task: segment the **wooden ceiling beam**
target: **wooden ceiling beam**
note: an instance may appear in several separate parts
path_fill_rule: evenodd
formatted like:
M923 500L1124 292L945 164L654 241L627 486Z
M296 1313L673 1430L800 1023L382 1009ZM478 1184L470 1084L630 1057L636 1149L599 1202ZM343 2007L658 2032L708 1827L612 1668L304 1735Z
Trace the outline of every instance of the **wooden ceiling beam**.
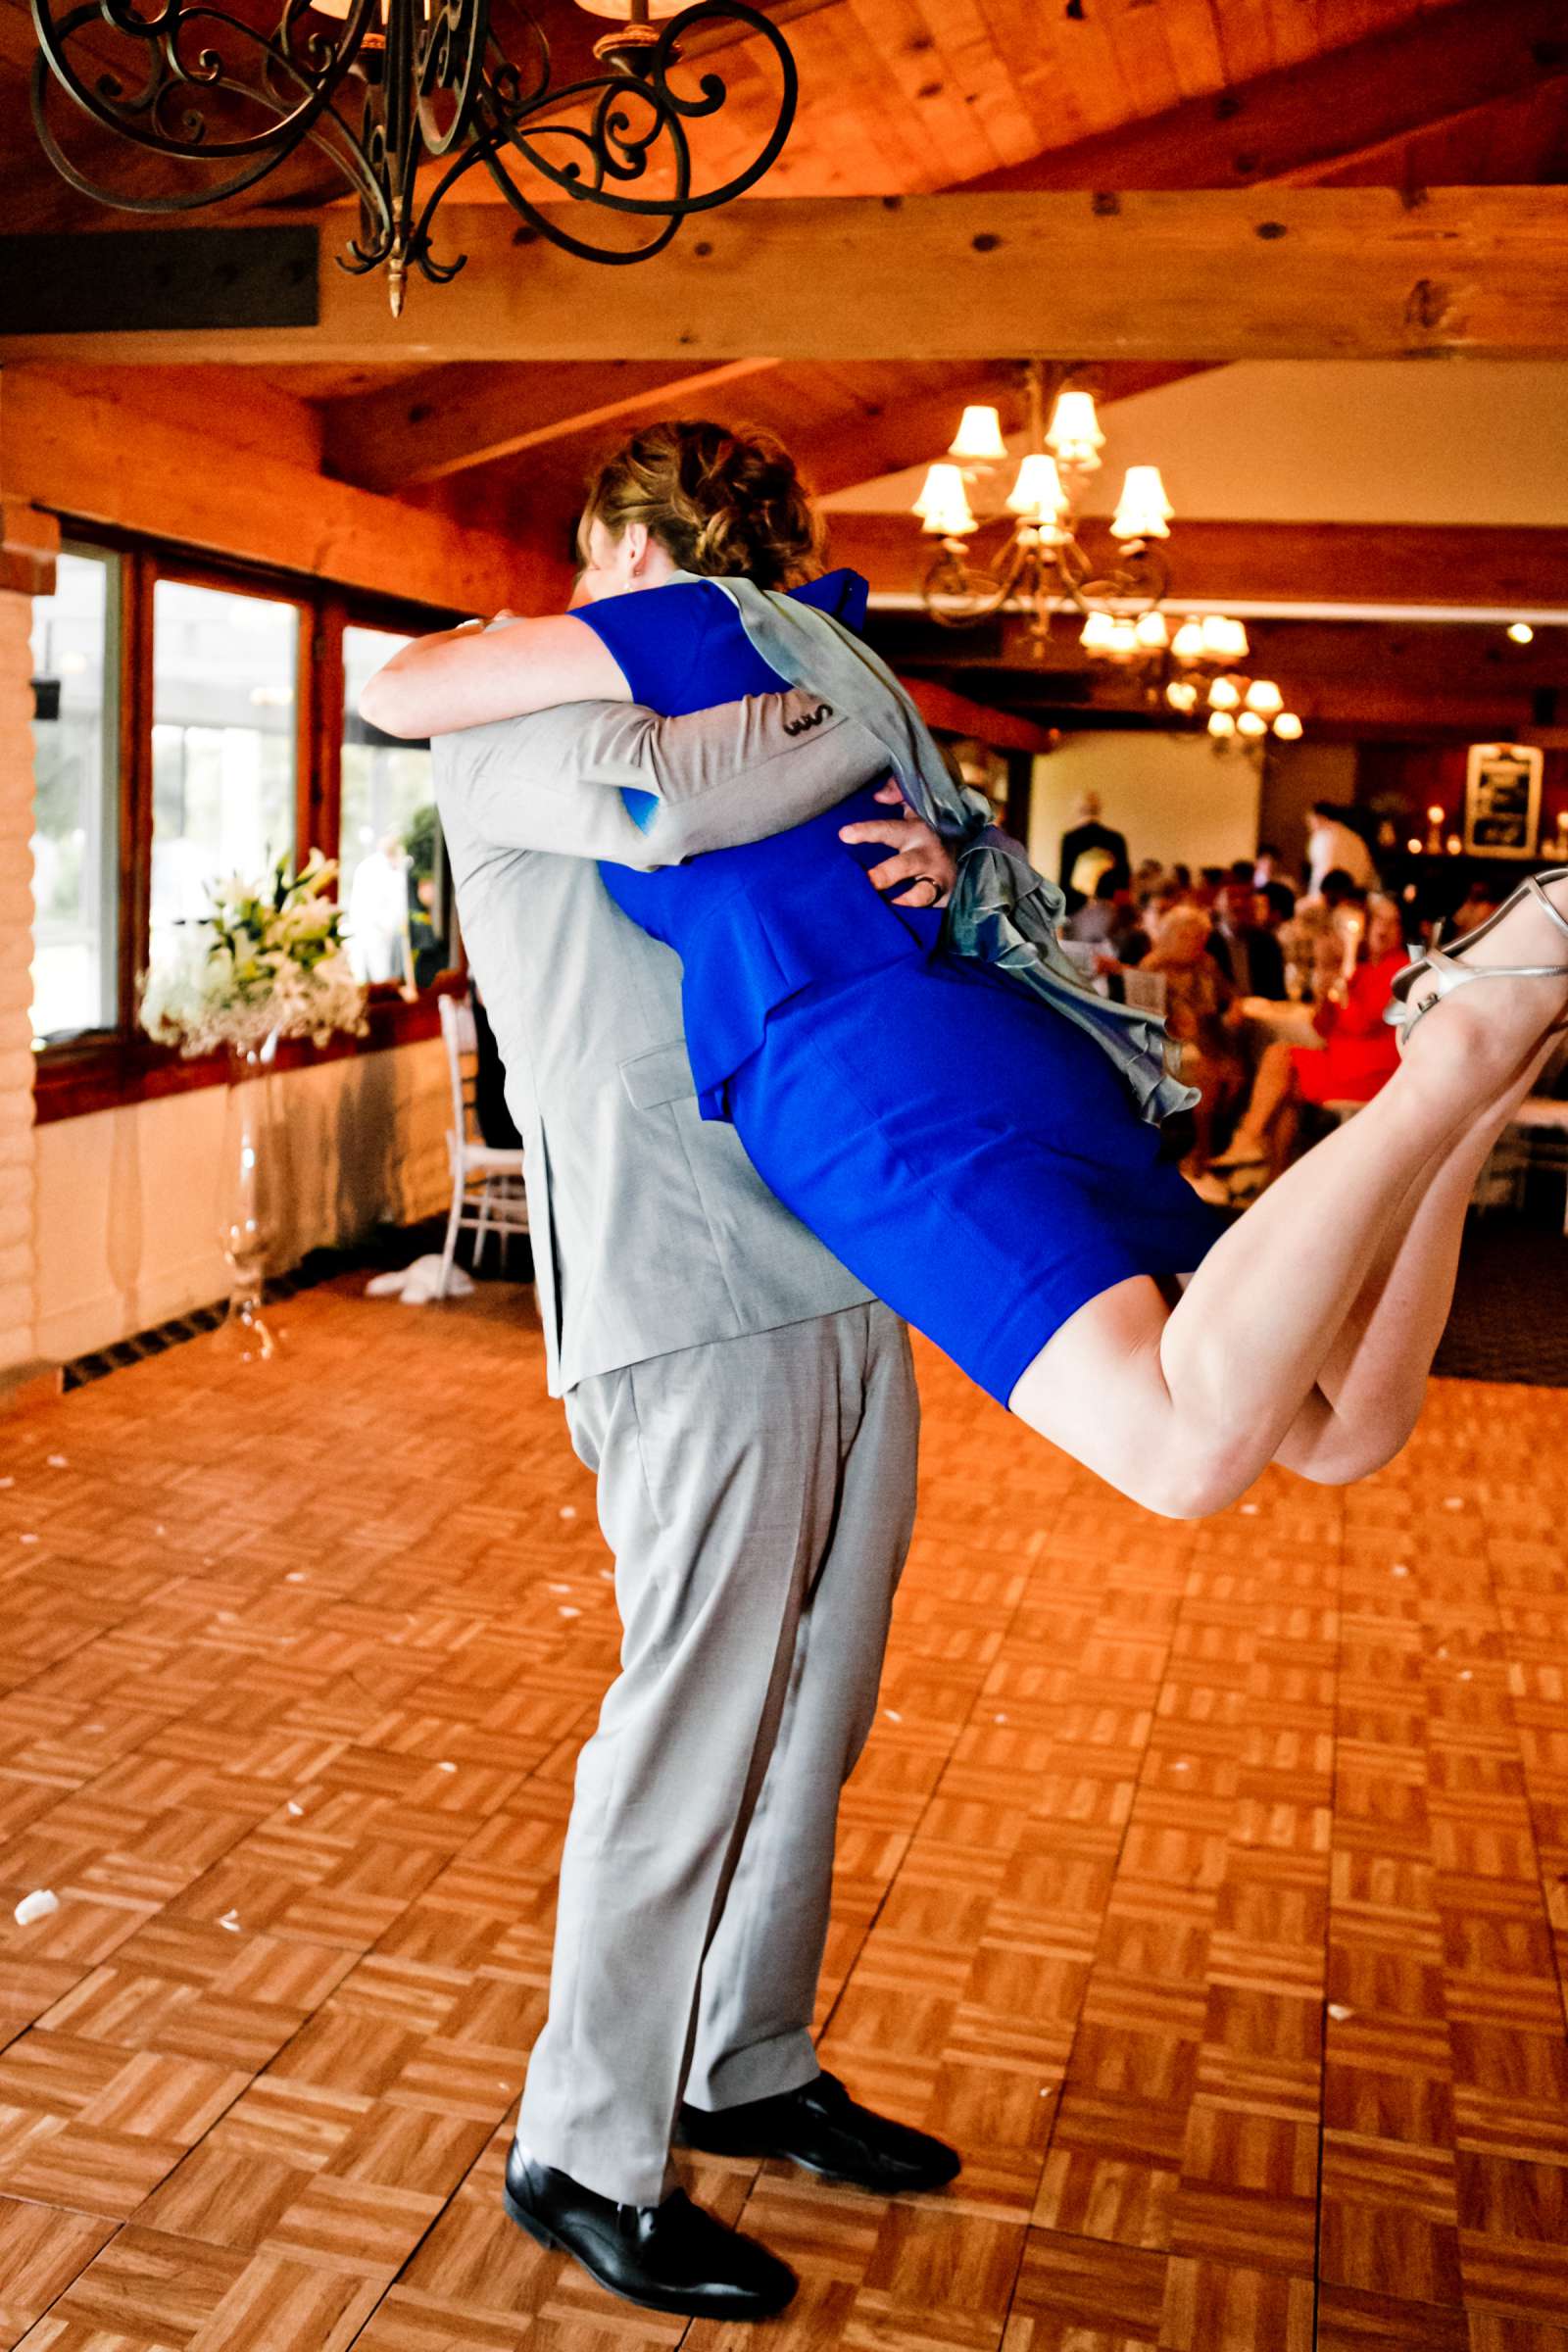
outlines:
M947 445L962 406L979 401L997 405L1006 433L1026 424L1020 370L1014 362L974 363L919 368L898 363L822 366L781 363L724 383L718 370L682 377L646 404L646 414L708 417L736 428L775 432L791 451L813 493L820 496L928 458ZM518 464L499 460L405 492L418 504L437 503L457 519L470 518L490 527L537 528L540 515L573 514L592 464L614 434L596 416L584 430L574 424L527 451ZM1094 370L1101 406L1194 371L1182 364L1127 363ZM549 377L545 368L511 371L524 380Z
M902 682L929 726L956 735L976 737L998 750L1010 750L1040 755L1048 754L1055 748L1052 732L1014 711L1001 710L933 679L910 675Z
M562 609L570 588L566 543L460 528L447 518L327 479L285 457L224 441L220 407L204 430L124 398L122 376L21 367L0 373L0 478L6 497L74 520L105 523L165 540L466 613Z
M542 368L477 364L429 370L379 389L323 404L325 470L367 488L388 491L437 480L504 458L540 450L570 436L606 430L663 410L675 395L686 400L750 380L777 364L767 359L744 359L698 370L667 362L593 361Z
M1174 584L1171 608L1231 600L1261 603L1468 608L1538 612L1568 607L1568 529L1236 521L1181 518L1174 524L1169 549ZM917 597L934 552L909 516L838 511L829 514L831 560L855 567L870 580L873 597ZM982 553L1000 543L1004 532L996 526L976 541ZM1102 518L1087 527L1091 551L1105 527Z
M1446 10L1440 36L1429 20L1062 150L969 186L1229 186L1280 176L1381 172L1397 181L1410 135L1433 107L1466 126L1493 120L1498 99L1527 97L1559 83L1568 94L1568 44L1553 35L1563 22L1560 0L1465 0ZM562 411L577 380L564 373L547 425L532 427L522 406L532 392L504 368L466 369L461 386L429 377L327 409L328 470L378 489L431 481L642 413L599 401L603 387L590 367L583 369L583 410L575 428ZM804 466L822 493L914 463L943 441L950 410L971 398L1007 410L1017 406L1010 370L1001 367L986 376L893 407L855 408L827 432L793 438ZM1313 97L1321 74L1324 104Z
M1347 170L1356 156L1383 163L1391 146L1438 122L1568 77L1568 21L1561 0L1450 0L1390 30L1319 54L1247 81L962 182L965 191L1081 189L1240 188L1331 168Z
M585 300L585 265L540 239L520 249L504 209L468 207L443 221L448 248L468 252L470 265L451 285L416 288L403 319L392 319L378 279L348 277L331 257L343 220L325 222L317 326L11 336L0 340L0 359L272 364L544 360L791 358L950 360L992 359L1000 332L1016 348L1097 359L1225 361L1261 358L1560 357L1568 354L1568 189L1440 189L1412 207L1390 189L1281 189L1097 196L1053 192L736 203L652 260L617 272L612 300ZM114 269L114 232L81 241L80 268Z
M1368 675L1360 679L1315 678L1281 664L1279 678L1313 740L1348 740L1390 736L1422 739L1450 734L1470 740L1540 740L1531 696L1465 678L1437 693L1372 675L1370 650ZM977 671L960 664L946 667L934 662L924 674L909 669L906 658L894 651L886 656L910 689L985 697L980 707L1044 730L1091 730L1121 726L1184 730L1160 707L1152 708L1132 683L1112 674L1087 678L1069 668L1051 667L1027 677L1016 671Z
M955 368L948 379L878 410L874 416L852 413L831 427L791 435L791 448L818 497L919 464L946 449L963 407L979 402L997 407L1004 435L1023 430L1027 423L1022 366L1016 361L1002 361L985 369ZM1182 362L1144 362L1109 366L1095 372L1096 397L1102 408L1200 371L1201 365Z

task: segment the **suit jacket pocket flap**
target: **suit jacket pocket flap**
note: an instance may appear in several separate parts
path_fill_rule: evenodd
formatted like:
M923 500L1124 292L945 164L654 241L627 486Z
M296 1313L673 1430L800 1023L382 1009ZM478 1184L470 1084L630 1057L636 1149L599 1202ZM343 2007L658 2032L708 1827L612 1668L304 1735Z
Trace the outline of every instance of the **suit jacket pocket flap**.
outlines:
M651 1050L620 1063L620 1076L630 1102L639 1109L649 1109L696 1095L696 1089L684 1040L677 1040Z

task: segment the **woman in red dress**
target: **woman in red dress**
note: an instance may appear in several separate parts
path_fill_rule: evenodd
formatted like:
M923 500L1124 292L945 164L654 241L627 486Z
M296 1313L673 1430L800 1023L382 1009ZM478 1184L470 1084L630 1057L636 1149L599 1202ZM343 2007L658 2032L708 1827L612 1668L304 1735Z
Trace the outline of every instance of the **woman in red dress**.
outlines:
M1211 1163L1220 1169L1268 1164L1270 1182L1288 1164L1294 1149L1301 1104L1369 1101L1390 1079L1398 1061L1396 1035L1385 1018L1395 979L1406 962L1400 911L1395 901L1381 895L1370 899L1360 959L1343 987L1319 1002L1311 1017L1323 1044L1315 1048L1273 1042L1263 1053L1240 1125L1229 1147Z

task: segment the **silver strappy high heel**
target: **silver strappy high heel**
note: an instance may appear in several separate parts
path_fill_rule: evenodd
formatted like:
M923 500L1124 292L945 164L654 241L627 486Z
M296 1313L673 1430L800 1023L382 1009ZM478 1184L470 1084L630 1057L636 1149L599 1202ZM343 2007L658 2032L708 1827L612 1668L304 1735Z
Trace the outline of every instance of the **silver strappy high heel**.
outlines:
M1568 965L1521 967L1468 966L1458 958L1496 926L1527 894L1533 894L1557 928L1568 938L1568 920L1543 889L1542 883L1568 879L1568 867L1559 867L1527 877L1496 911L1467 934L1450 952L1434 945L1421 956L1401 970L1394 981L1392 999L1383 1018L1396 1027L1399 1053L1403 1054L1416 1025L1432 1006L1466 983L1490 978L1508 979L1568 977ZM1415 1004L1411 999L1423 979L1432 981L1431 989Z

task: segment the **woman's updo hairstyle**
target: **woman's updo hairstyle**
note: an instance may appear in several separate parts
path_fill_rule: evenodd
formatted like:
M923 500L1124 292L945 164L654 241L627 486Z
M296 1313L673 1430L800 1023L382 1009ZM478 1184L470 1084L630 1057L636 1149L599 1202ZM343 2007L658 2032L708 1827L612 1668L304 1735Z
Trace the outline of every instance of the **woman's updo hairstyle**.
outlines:
M680 568L705 576L744 575L765 589L787 589L821 572L823 532L790 454L772 434L761 430L735 431L710 421L667 420L643 427L597 469L589 484L582 516L583 532L597 518L616 541L630 522L641 522Z

